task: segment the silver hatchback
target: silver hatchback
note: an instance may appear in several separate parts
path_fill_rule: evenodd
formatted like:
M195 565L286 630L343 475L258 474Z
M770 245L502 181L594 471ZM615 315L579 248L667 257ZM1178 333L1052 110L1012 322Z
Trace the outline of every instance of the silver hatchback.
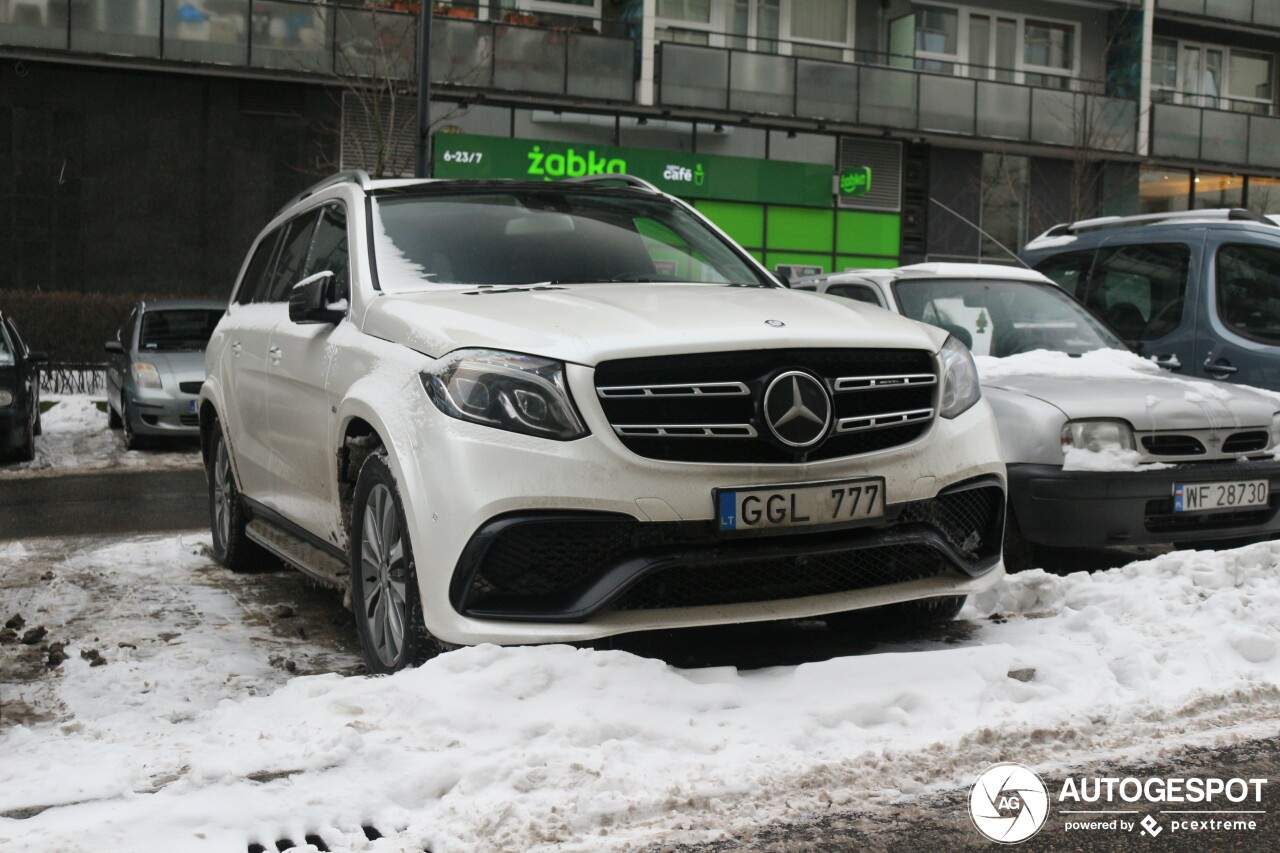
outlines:
M149 437L195 437L200 433L196 402L205 375L204 364L205 350L213 330L226 310L225 302L213 300L167 300L138 302L117 332L117 339L104 344L107 355L106 388L109 427L123 429L126 448L136 449Z

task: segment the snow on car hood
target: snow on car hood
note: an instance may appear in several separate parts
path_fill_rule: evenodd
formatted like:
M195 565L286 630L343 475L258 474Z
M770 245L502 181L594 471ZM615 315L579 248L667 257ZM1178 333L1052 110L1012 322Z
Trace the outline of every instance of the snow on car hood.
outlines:
M1139 431L1210 428L1268 427L1278 407L1274 401L1249 389L1221 382L1181 378L1130 352L1102 349L1073 358L1065 353L1040 350L999 358L981 356L975 357L983 385L1025 394L1060 408L1070 419L1097 418L1123 418Z
M587 365L613 358L668 354L793 347L883 347L937 350L945 338L944 332L860 303L787 290L698 284L613 283L535 287L452 288L382 296L371 303L362 324L365 333L396 342L435 357L460 348L483 347L517 351Z

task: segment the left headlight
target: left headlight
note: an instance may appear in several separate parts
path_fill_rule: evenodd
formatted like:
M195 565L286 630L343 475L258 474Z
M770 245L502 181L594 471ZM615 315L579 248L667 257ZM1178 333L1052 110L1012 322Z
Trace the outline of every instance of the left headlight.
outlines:
M520 433L559 440L572 440L588 434L570 399L563 363L522 354L480 349L458 350L441 358L421 374L422 382L434 404L445 414L463 420Z
M145 362L134 362L133 369L135 380L140 388L153 388L158 389L162 387L160 375L156 367L152 364Z
M980 383L975 363L969 350L953 337L949 337L939 352L942 370L942 389L939 413L944 418L955 418L977 403L981 396Z
M1127 423L1116 420L1096 420L1094 421L1072 421L1065 424L1062 430L1062 443L1064 450L1069 447L1095 452L1134 451L1136 447L1133 431Z

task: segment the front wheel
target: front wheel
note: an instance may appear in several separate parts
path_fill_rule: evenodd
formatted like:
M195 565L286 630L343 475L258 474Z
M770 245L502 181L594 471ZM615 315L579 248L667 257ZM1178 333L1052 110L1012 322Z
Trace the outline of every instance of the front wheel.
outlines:
M388 674L422 662L441 650L425 627L412 550L404 515L393 476L382 454L369 455L360 470L354 496L350 543L352 598L357 628L368 669L374 674Z
M29 462L33 460L35 456L35 443L34 428L32 422L28 420L23 430L22 440L15 454L18 461L25 462Z
M247 537L245 530L249 519L247 510L237 488L226 443L219 424L215 423L206 472L209 490L210 520L214 558L221 564L235 572L246 572L260 568L266 556L265 552Z
M132 451L140 449L143 442L141 438L135 433L133 425L133 414L126 398L122 398L121 419L122 419L123 437L126 450Z

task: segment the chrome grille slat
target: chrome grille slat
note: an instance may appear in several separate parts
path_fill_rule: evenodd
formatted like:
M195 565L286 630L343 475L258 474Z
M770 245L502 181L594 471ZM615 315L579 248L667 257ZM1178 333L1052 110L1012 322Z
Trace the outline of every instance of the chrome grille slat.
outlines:
M837 423L836 432L840 434L900 426L913 423L926 422L932 419L934 413L932 409L920 409L900 412L896 412L842 419Z
M731 438L755 438L758 434L754 426L747 424L638 424L634 425L614 425L613 430L620 436L644 437Z
M717 397L748 396L750 392L747 386L740 382L710 382L706 383L688 383L665 385L642 385L597 387L598 396L608 399L696 397L700 396Z
M877 390L894 387L918 387L931 386L937 384L937 377L931 374L907 374L899 375L844 377L836 379L833 384L835 392L840 393L854 391Z

